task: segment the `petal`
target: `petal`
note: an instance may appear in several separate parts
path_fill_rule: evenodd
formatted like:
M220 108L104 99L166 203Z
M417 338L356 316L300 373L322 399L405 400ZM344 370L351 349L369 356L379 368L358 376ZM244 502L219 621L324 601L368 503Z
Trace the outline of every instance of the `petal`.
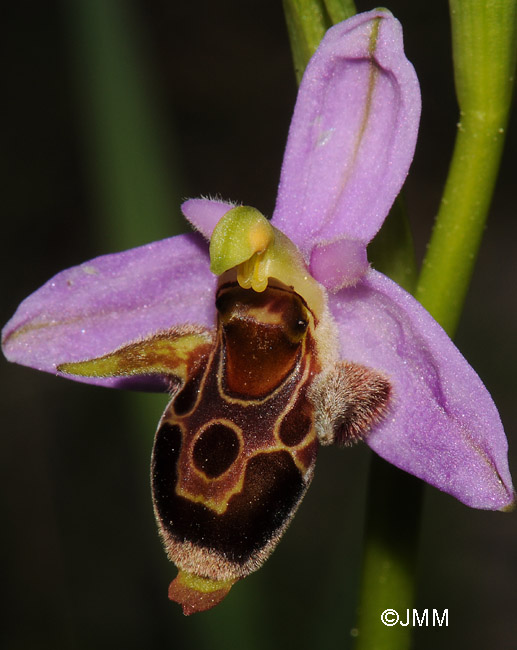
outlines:
M389 279L378 272L370 271L359 285L330 296L329 305L340 329L341 353L344 359L361 363L386 373L392 382L394 393L392 407L385 420L373 430L366 440L369 446L381 456L398 467L412 473L470 506L485 509L501 509L512 504L514 494L507 461L507 442L496 407L480 379L443 330L417 301Z
M369 268L366 248L364 242L342 239L332 243L315 246L312 252L310 266L311 274L321 282L327 289L334 290L356 284Z
M214 300L216 279L209 271L208 246L198 234L189 234L166 239L120 253L103 256L61 272L21 303L13 317L2 331L3 350L6 357L11 361L56 374L56 365L99 357L125 344L184 323L213 327L215 318ZM158 388L154 379L147 383L141 378L88 378L70 377L79 381L117 387Z
M170 377L172 385L185 383L193 371L205 364L214 344L214 331L196 326L183 325L159 332L125 345L101 357L78 362L66 363L58 366L58 370L68 375L87 377L125 377L139 375L148 375Z
M228 211L237 205L234 203L208 199L190 199L182 203L181 208L182 212L196 230L198 230L205 238L209 240L216 225L219 221Z
M308 262L314 246L347 239L368 243L379 229L403 183L414 153L420 113L420 94L416 73L404 55L401 26L387 10L375 10L354 17L330 29L307 67L299 92L285 154L278 197L272 222L299 246Z

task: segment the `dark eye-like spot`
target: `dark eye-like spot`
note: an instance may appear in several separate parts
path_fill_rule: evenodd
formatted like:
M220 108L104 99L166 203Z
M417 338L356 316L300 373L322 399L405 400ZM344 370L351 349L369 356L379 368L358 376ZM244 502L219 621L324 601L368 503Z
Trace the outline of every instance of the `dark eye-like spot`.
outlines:
M200 436L194 445L193 454L194 465L209 478L216 478L229 469L238 456L240 443L237 435L234 430L223 424L211 424Z
M218 312L223 315L227 313L231 308L234 302L234 292L227 290L218 293L215 301L215 305Z
M294 342L300 342L303 338L309 326L309 320L308 311L300 299L296 294L293 294L284 312L284 327L289 338Z
M155 492L163 492L167 493L167 489L163 490L164 485L172 476L174 482L176 479L176 467L180 452L182 441L182 430L178 425L165 421L157 431L153 450L152 469L152 473L154 488Z
M299 444L311 433L313 423L312 406L302 394L295 402L284 417L280 425L279 434L280 440L286 445L291 446L295 446Z
M295 330L300 333L304 333L306 330L308 326L308 321L304 319L300 319L295 323L294 328Z
M176 424L165 421L163 422L156 435L163 443L167 447L172 450L173 455L178 453L182 437L181 428Z
M177 416L181 416L185 415L193 409L198 397L201 381L203 377L203 373L199 370L195 375L188 380L183 387L174 398L173 403L174 412Z

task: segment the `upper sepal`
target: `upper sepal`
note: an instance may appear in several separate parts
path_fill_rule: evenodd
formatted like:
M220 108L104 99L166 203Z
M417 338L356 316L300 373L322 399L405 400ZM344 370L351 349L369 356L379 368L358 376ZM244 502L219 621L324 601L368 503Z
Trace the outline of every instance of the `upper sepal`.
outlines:
M368 445L384 459L452 495L471 507L496 510L508 508L514 501L514 492L507 459L507 441L496 407L482 382L441 327L416 300L388 278L375 271L369 271L364 280L356 287L343 290L329 297L329 308L339 327L342 358L369 366L388 376L393 387L388 414L365 439Z
M319 265L313 265L311 258L316 244L320 247L344 240L359 241L364 247L378 231L405 179L415 148L420 112L420 95L418 81L413 68L404 55L401 25L387 10L375 10L354 17L329 29L308 66L300 86L285 153L278 196L272 223L296 243L302 251L315 278L332 290L355 283L348 267L333 269L332 277L319 272ZM354 265L352 276L358 271Z
M189 323L211 328L215 323L215 309L213 303L216 280L210 272L207 245L198 234L189 234L170 238L120 253L103 256L61 272L21 303L15 314L3 329L2 336L3 351L8 360L44 371L55 373L58 365L100 357L126 344L178 325ZM69 377L77 380L106 386L158 390L166 388L166 383L139 375L135 377Z

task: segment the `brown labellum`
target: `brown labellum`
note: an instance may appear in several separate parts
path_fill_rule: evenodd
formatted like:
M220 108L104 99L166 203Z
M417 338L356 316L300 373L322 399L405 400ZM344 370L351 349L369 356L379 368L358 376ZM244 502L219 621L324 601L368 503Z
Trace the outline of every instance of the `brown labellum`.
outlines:
M168 554L180 570L169 591L170 598L182 604L185 615L207 609L222 601L235 581L258 569L272 551L291 520L312 479L320 437L324 445L335 441L347 444L364 436L385 412L391 388L385 377L354 363L336 363L322 373L317 335L317 320L302 298L285 286L271 285L263 292L243 289L234 281L220 286L217 296L218 322L215 344L204 366L193 373L170 403L160 423L153 450L152 479L155 513Z
M314 318L299 296L285 288L271 287L260 293L243 289L233 283L219 288L217 304L219 314L216 342L203 371L190 377L166 410L157 432L153 454L152 477L155 511L169 556L185 574L231 584L259 567L271 552L291 519L312 478L318 444L313 423L313 410L305 395L306 386L320 370L312 334ZM188 580L180 578L181 584L171 588L171 596L182 603L186 613L203 609L212 600L199 590L199 608L195 607L197 588L188 589ZM293 407L302 405L304 416L303 428L299 428L300 420L292 417Z
M218 315L216 332L193 326L180 327L131 343L100 358L59 366L63 372L92 376L115 376L151 374L168 377L174 394L161 420L155 438L152 463L152 484L155 515L169 557L180 570L169 590L169 597L182 605L185 615L208 609L221 602L236 581L260 567L276 545L291 520L312 479L319 444L349 444L364 437L385 414L390 400L391 387L387 377L354 363L336 361L336 337L331 318L324 307L316 314L292 288L272 280L264 291L241 288L231 275L222 276L216 299Z

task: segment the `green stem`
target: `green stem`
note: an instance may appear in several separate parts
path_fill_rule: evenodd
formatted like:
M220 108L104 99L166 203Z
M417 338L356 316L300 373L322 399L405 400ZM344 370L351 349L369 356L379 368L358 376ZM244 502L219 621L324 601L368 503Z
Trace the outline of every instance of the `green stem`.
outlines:
M357 11L354 0L323 0L328 15L333 25L343 21L357 13Z
M516 0L450 0L456 90L460 111L460 118L454 151L444 192L416 291L416 297L452 336L456 330L474 266L490 206L499 167L509 115L516 55L517 5Z
M382 622L380 616L387 609L395 609L405 622L407 610L412 611L414 601L416 564L423 492L423 483L414 477L394 467L373 453L371 458L360 591L359 595L357 624L354 632L357 636L355 650L388 650L392 648L403 650L409 647L411 638L411 626L395 625L387 628ZM416 283L417 273L413 243L403 200L400 196L395 203L379 234L369 248L368 255L375 268L383 272L409 291L413 291Z
M297 82L299 84L302 78L305 67L317 48L326 31L333 25L355 14L356 10L353 0L283 0L283 4L289 36Z
M411 635L411 625L406 626L398 624L391 626L384 625L381 620L381 613L388 609L394 609L400 616L400 620L405 622L407 611L412 612L416 586L415 582L417 555L423 492L423 483L414 477L394 467L376 455L372 453L370 469L365 535L357 625L354 631L357 635L355 650L404 650L410 647Z
M456 329L479 247L498 171L510 106L513 75L515 70L516 4L514 0L495 2L488 0L450 0L455 78L461 117L455 148L441 205L416 292L418 298L451 335ZM372 461L363 563L362 586L356 650L403 650L411 646L411 625L386 627L380 622L380 615L387 608L395 609L404 621L406 612L412 608L415 589L416 554L423 485L375 457ZM386 273L395 270L400 277L400 269L384 267Z
M375 455L371 460L360 600L356 647L361 650L371 650L375 648L408 648L410 639L410 626L384 627L379 616L386 608L393 608L402 613L412 608L415 585L414 579L423 487L420 481L392 466ZM337 22L355 13L354 3L321 2L306 0L284 0L284 5L297 77L300 82L305 67L331 22ZM403 201L399 196L378 236L369 248L369 259L373 261L376 268L386 273L409 291L414 291L417 275L412 238ZM341 13L336 13L339 4Z

